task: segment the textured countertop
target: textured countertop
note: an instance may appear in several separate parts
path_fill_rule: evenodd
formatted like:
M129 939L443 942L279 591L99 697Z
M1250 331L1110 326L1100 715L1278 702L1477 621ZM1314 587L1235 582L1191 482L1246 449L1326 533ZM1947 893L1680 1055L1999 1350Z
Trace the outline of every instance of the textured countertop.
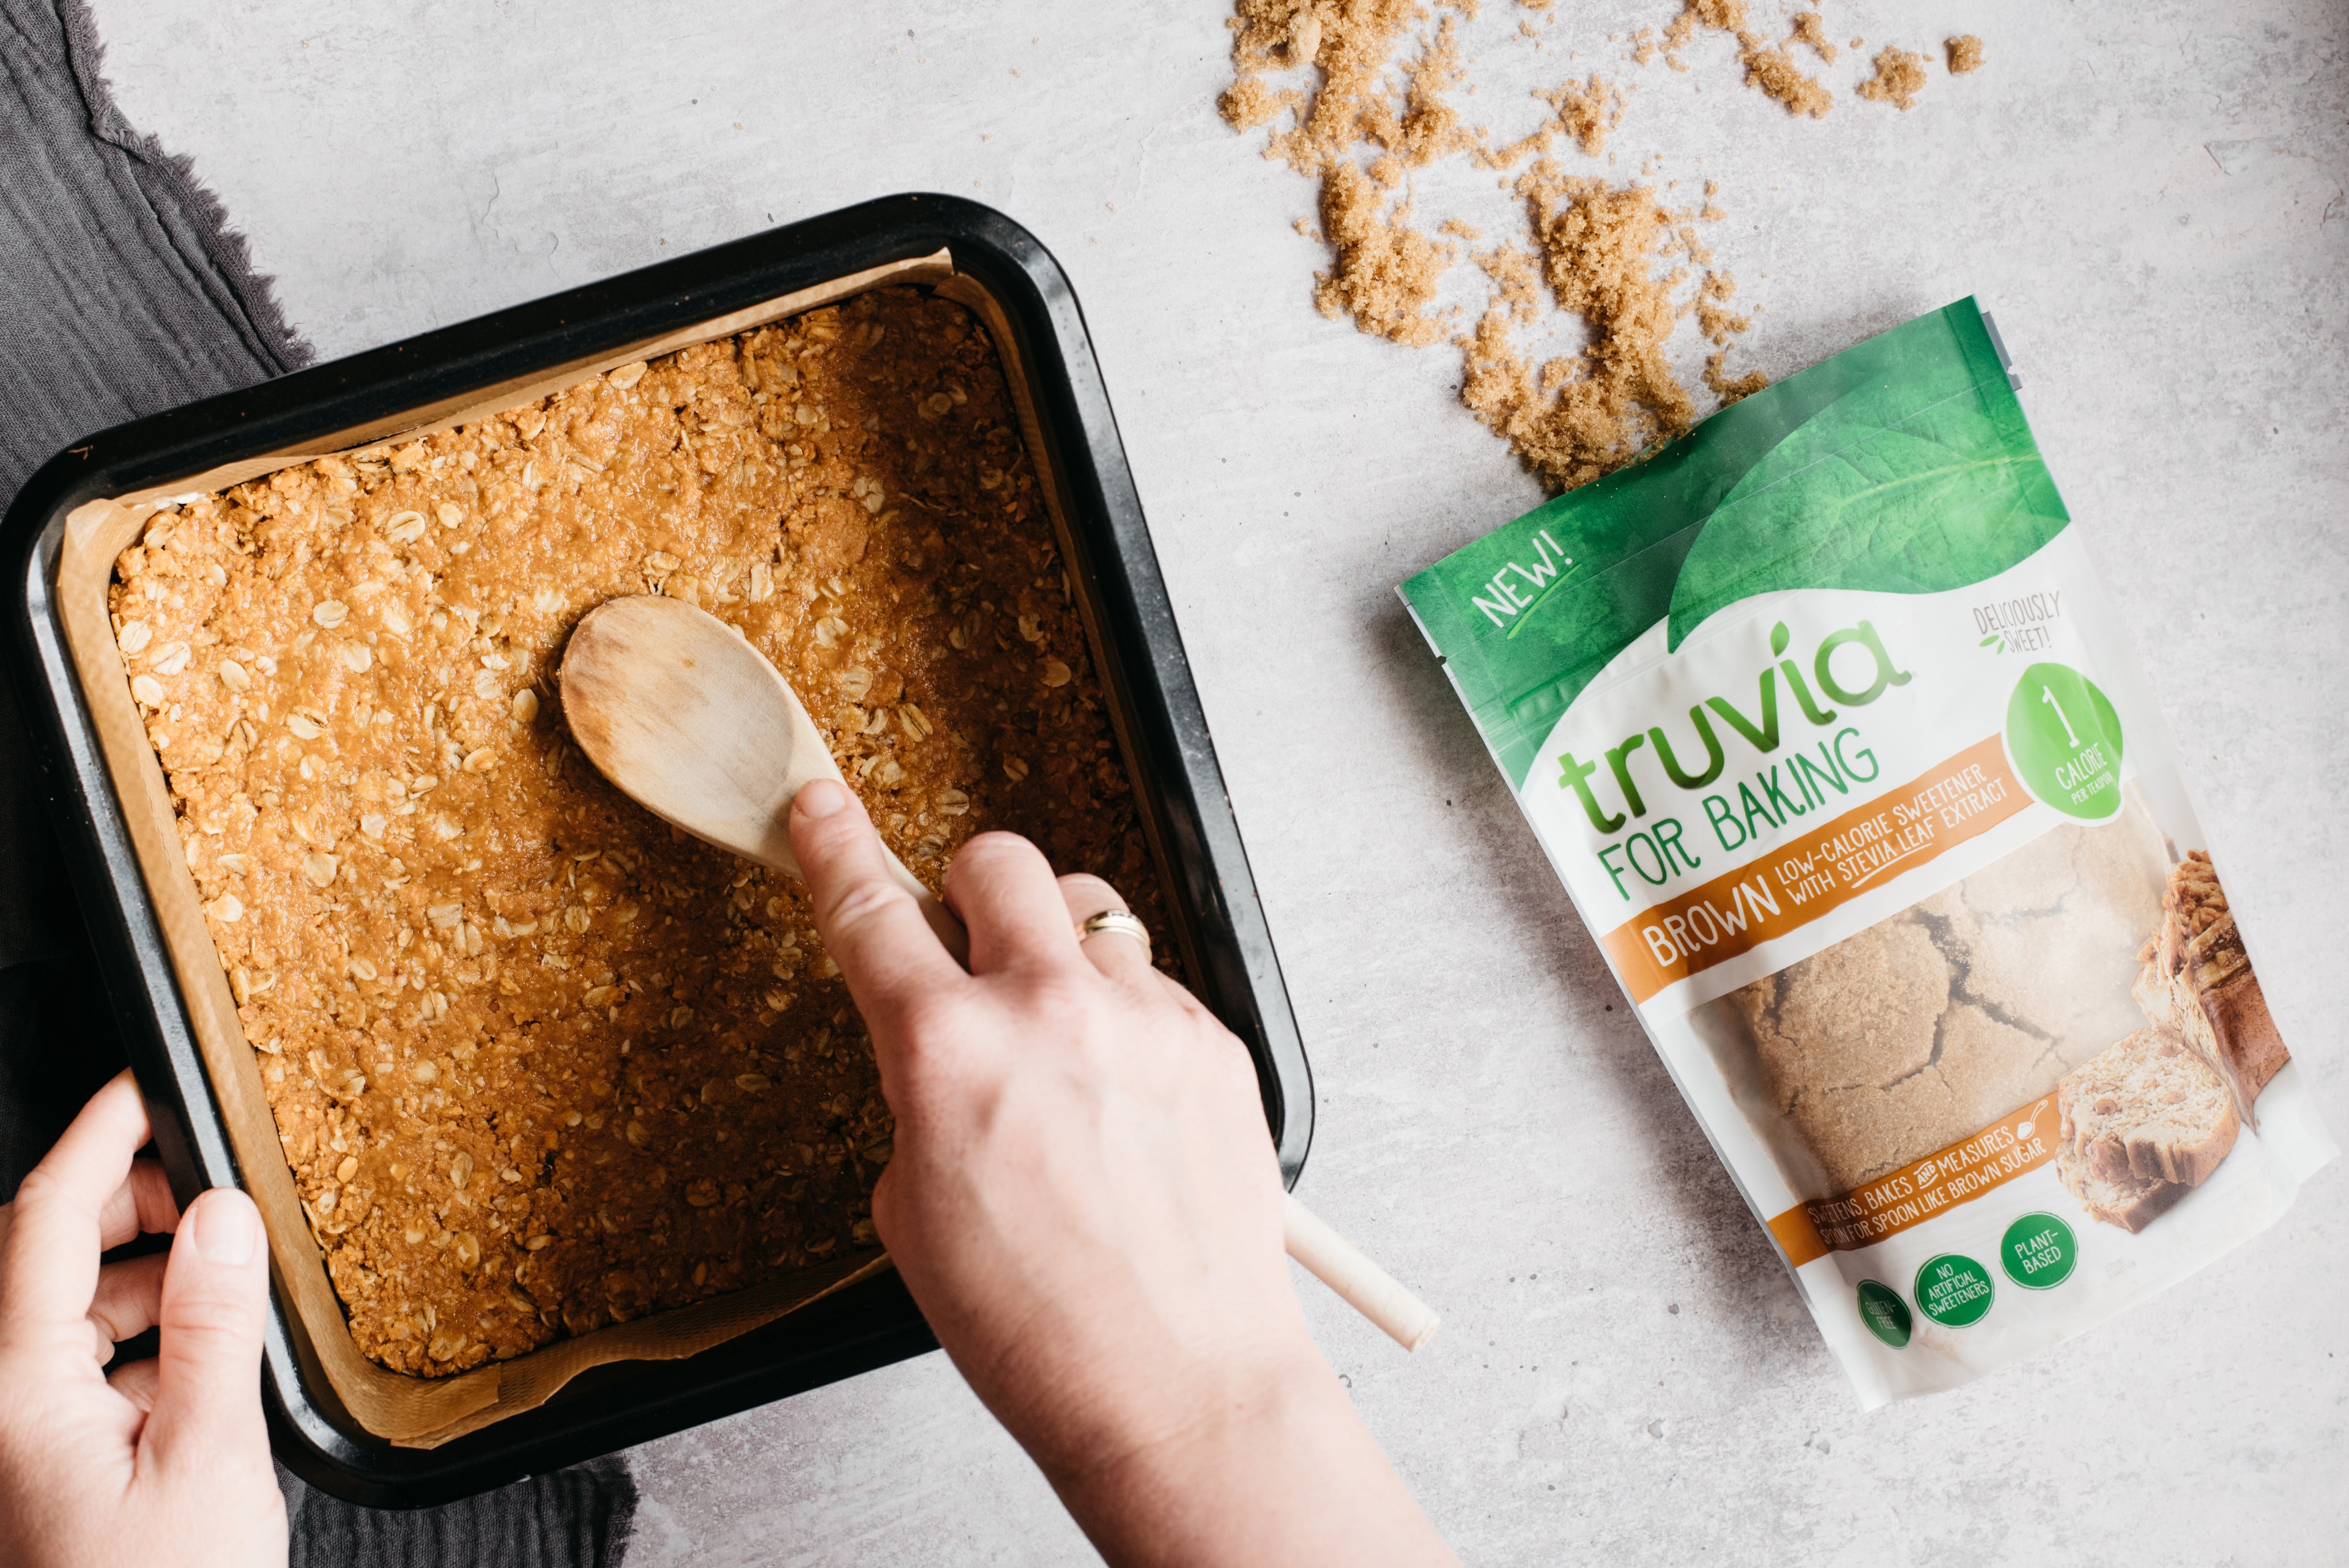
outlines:
M870 25L862 7L419 5L323 11L290 0L98 0L122 108L218 188L294 321L330 357L878 193L922 188L973 195L1031 227L1074 277L1115 404L1318 1077L1319 1126L1301 1194L1446 1314L1437 1343L1409 1359L1306 1281L1308 1312L1368 1420L1464 1558L1480 1563L1760 1562L1881 1564L2325 1563L2343 1550L2349 1173L2324 1171L2285 1221L2202 1274L2084 1338L1961 1391L1862 1417L1773 1254L1664 1076L1391 589L1400 578L1539 500L1537 489L1456 403L1457 356L1385 345L1313 313L1309 187L1216 119L1228 43L1220 5L968 6L909 0ZM1526 39L1516 7L1494 0L1464 36L1478 94L1453 101L1513 136L1538 111L1523 93L1595 68L1635 82L1612 172L1719 182L1727 217L1706 234L1759 315L1736 363L1781 374L1970 291L1997 312L2044 449L2158 690L2276 1012L2338 1134L2349 1127L2337 979L2349 936L2344 687L2349 687L2349 273L2348 13L2330 3L1906 5L1828 0L1830 33L1930 50L1956 31L1985 40L1979 75L1934 74L1913 113L1854 98L1856 56L1823 71L1838 101L1824 121L1795 120L1741 84L1727 38L1692 45L1687 74L1630 66L1607 35L1668 21L1671 0L1576 0ZM630 1563L1081 1563L1090 1552L1025 1460L936 1356L642 1448L630 1460L646 1500ZM1423 176L1426 209L1512 222L1490 174Z

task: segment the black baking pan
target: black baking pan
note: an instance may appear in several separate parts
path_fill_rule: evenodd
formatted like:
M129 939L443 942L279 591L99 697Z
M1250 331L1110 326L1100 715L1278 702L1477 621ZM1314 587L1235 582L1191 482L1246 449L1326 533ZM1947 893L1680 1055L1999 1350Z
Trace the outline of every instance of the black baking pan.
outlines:
M88 501L172 485L223 465L336 444L360 447L489 392L869 270L947 253L953 271L993 300L1007 374L1027 380L1036 461L1058 483L1058 524L1139 796L1167 873L1170 912L1195 991L1251 1051L1285 1180L1296 1181L1313 1128L1309 1071L1105 389L1071 284L1040 242L999 212L957 197L892 196L759 234L95 434L55 457L27 481L0 524L7 664L26 706L47 799L165 1167L180 1199L241 1179L182 994L61 622L57 583L67 515ZM274 1291L264 1350L264 1389L276 1454L322 1490L372 1506L425 1506L504 1484L916 1356L936 1343L896 1275L873 1278L684 1360L610 1364L579 1376L545 1404L434 1449L398 1448L359 1429L324 1379L304 1325Z

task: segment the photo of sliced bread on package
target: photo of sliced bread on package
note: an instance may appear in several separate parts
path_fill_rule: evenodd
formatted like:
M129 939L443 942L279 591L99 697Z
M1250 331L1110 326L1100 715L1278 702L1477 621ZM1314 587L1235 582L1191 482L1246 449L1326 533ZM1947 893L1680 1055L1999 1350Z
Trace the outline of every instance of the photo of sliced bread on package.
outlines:
M2183 1038L2229 1083L2248 1119L2252 1103L2289 1059L2208 854L2197 850L2178 865L2170 877L2160 929L2146 943L2133 993L2148 1019Z
M2190 1189L2211 1176L2234 1145L2240 1124L2229 1087L2174 1035L2148 1027L2133 1033L2064 1078L2057 1089L2059 1161L2075 1161L2104 1180L2161 1181Z
M2108 1178L2098 1175L2079 1161L2058 1157L2057 1169L2062 1183L2091 1218L2134 1234L2165 1213L2188 1190L2184 1185L2128 1175Z
M1400 590L1651 1039L1772 1241L1864 1406L1951 1387L2068 1338L2220 1257L2283 1214L2302 1182L2337 1155L2253 970L2251 931L2228 901L2152 698L2031 432L1995 334L1971 299L1916 319L1728 407L1630 466L1558 498L1413 576Z

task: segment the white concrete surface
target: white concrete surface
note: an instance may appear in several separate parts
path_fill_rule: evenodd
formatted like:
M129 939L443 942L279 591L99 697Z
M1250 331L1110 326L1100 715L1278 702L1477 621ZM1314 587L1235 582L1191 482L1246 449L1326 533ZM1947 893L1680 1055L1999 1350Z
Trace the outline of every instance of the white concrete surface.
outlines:
M2326 1171L2285 1222L2213 1270L2088 1337L1964 1391L1861 1418L1779 1268L1651 1056L1390 589L1399 578L1534 502L1537 490L1454 401L1456 365L1322 321L1307 297L1319 247L1290 231L1310 191L1213 117L1227 40L1219 3L979 6L905 0L883 26L862 6L410 4L322 8L288 0L98 0L122 104L220 189L301 328L333 356L871 195L916 187L970 193L1027 222L1074 275L1121 418L1315 1064L1323 1103L1305 1195L1447 1314L1446 1332L1415 1360L1309 1290L1315 1326L1370 1422L1462 1554L1475 1563L2321 1563L2349 1552L2349 1488L2343 1487L2349 1173ZM2276 1008L2338 1130L2349 1130L2341 1006L2349 618L2345 13L2330 0L2115 5L1828 3L1833 34L1921 47L1973 30L1990 51L1981 75L1934 78L1912 114L1853 98L1854 57L1826 71L1840 101L1824 122L1794 121L1741 85L1723 38L1692 48L1690 74L1638 69L1618 173L1662 153L1665 177L1719 178L1730 217L1712 232L1760 315L1745 360L1779 374L1969 291L1996 308L2045 450L2160 687ZM634 1563L1070 1563L1089 1553L1019 1454L936 1357L647 1447L632 1460L648 1501ZM1667 21L1672 0L1581 0L1557 7L1537 52L1503 0L1471 29L1476 117L1514 134L1535 114L1525 90L1620 57L1608 33ZM1427 180L1426 209L1509 221L1486 177Z

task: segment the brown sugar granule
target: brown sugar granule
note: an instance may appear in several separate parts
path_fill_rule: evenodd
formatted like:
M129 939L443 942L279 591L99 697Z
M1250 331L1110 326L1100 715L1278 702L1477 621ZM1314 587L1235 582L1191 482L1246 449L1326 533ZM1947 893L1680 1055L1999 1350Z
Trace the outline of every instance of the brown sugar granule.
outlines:
M1495 284L1496 304L1506 308L1519 324L1530 324L1540 315L1542 278L1539 263L1534 255L1514 243L1506 243L1488 253L1479 253L1474 259Z
M1472 145L1456 110L1444 98L1463 76L1457 48L1457 18L1446 16L1440 25L1436 36L1410 72L1400 113L1382 94L1365 98L1359 111L1362 138L1389 149L1415 168Z
M1537 94L1553 111L1528 136L1497 148L1466 129L1445 98L1462 81L1456 15L1445 15L1397 89L1391 67L1406 33L1426 16L1425 9L1388 0L1239 0L1233 22L1235 81L1221 100L1226 119L1243 130L1291 112L1293 123L1272 130L1265 153L1319 181L1319 233L1334 253L1330 268L1316 274L1316 306L1367 333L1410 346L1431 346L1449 330L1435 304L1442 278L1461 250L1416 228L1410 196L1395 190L1406 170L1466 150L1486 168L1507 170L1530 155L1542 158L1513 188L1526 201L1534 250L1506 242L1474 256L1495 291L1477 325L1454 340L1463 351L1463 401L1551 487L1568 488L1622 465L1654 439L1689 428L1694 403L1672 372L1664 349L1679 320L1691 314L1716 346L1747 327L1749 317L1725 308L1734 282L1709 272L1698 297L1681 304L1676 292L1711 261L1684 216L1667 213L1649 187L1570 178L1546 158L1563 134L1587 156L1601 156L1625 109L1622 90L1596 73ZM1702 26L1737 33L1749 72L1798 112L1824 112L1826 94L1750 35L1744 0L1693 0L1658 39L1647 29L1632 37L1637 58L1683 46ZM1538 321L1544 289L1558 309L1580 316L1588 338L1581 355L1532 365L1512 342L1512 330ZM1730 397L1758 386L1755 377L1731 378L1716 352L1705 384ZM1317 89L1276 88L1266 77L1311 66L1321 72ZM1454 220L1439 229L1474 246L1475 228ZM1722 217L1709 185L1703 219ZM1448 9L1473 17L1473 6L1454 0ZM1365 169L1362 148L1380 150Z
M1734 276L1725 271L1713 271L1706 273L1701 285L1696 304L1696 312L1701 331L1707 339L1718 346L1726 346L1733 335L1741 335L1750 329L1751 316L1728 310L1726 302L1733 296L1736 287Z
M1553 360L1537 370L1516 349L1509 335L1510 316L1524 312L1522 294L1510 298L1509 283L1464 342L1464 402L1553 489L1571 489L1626 463L1653 439L1684 431L1693 421L1694 407L1666 360L1663 348L1680 317L1671 292L1681 274L1655 274L1667 246L1677 241L1668 213L1645 184L1612 189L1603 181L1567 176L1546 160L1519 180L1541 255L1542 275L1558 306L1585 319L1590 342L1578 360ZM1500 282L1515 259L1503 253L1486 269Z
M1825 63L1833 64L1839 57L1838 46L1826 36L1820 14L1815 11L1800 11L1792 19L1794 30L1789 42L1800 42L1811 47Z
M1945 45L1948 59L1948 68L1952 75L1968 74L1980 68L1983 63L1983 46L1977 36L1962 35L1948 38Z
M1532 96L1550 106L1554 113L1524 138L1497 149L1478 148L1476 160L1489 169L1508 170L1530 154L1547 153L1561 132L1577 142L1585 153L1595 158L1604 152L1607 137L1621 119L1624 110L1623 96L1614 85L1594 73L1580 84L1570 80L1553 89L1536 89Z
M1399 201L1390 213L1385 197L1356 164L1340 161L1325 172L1319 213L1323 233L1335 253L1332 270L1317 274L1315 304L1326 317L1351 316L1360 330L1411 346L1425 346L1443 339L1444 323L1429 313L1442 274L1457 254L1452 246L1430 238L1409 224L1409 202Z
M1569 80L1552 91L1536 94L1556 109L1557 126L1578 144L1585 154L1595 158L1604 151L1607 137L1622 118L1624 108L1620 91L1594 73L1578 86Z
M1723 407L1726 407L1765 388L1771 384L1767 374L1757 369L1738 377L1732 377L1726 369L1727 353L1724 349L1708 356L1703 379L1706 386L1719 397Z
M1875 75L1856 88L1859 95L1874 101L1890 103L1904 112L1914 107L1916 94L1925 87L1927 78L1923 55L1888 46L1874 57Z
M1219 109L1234 129L1245 130L1267 123L1282 113L1301 105L1305 95L1294 89L1275 90L1259 77L1250 77L1236 81L1219 98Z
M804 886L678 835L609 788L567 740L555 674L566 632L589 607L619 594L661 591L729 620L790 678L890 847L931 882L973 831L1005 827L1035 839L1059 868L1107 876L1156 930L1164 910L1002 369L985 331L956 304L889 289L584 381L553 397L404 444L304 464L160 513L118 562L113 623L171 789L187 858L305 1207L360 1349L391 1369L431 1377L790 1273L870 1243L869 1197L893 1134L864 1026L814 932Z
M1461 77L1454 18L1447 17L1412 70L1400 108L1390 101L1383 79L1398 42L1422 12L1403 0L1365 0L1343 7L1305 0L1242 0L1234 21L1235 81L1219 102L1226 121L1243 130L1292 110L1297 122L1273 134L1265 151L1322 182L1318 204L1322 234L1335 253L1332 268L1317 275L1315 302L1324 315L1350 316L1361 330L1410 346L1432 345L1444 335L1443 323L1426 315L1442 274L1457 253L1413 228L1407 200L1389 204L1378 186L1399 183L1402 164L1421 165L1471 145L1471 139L1444 96ZM1274 91L1263 81L1266 73L1318 66L1322 80L1309 97L1299 90ZM1366 141L1385 150L1366 175L1354 151Z
M1745 80L1785 106L1789 113L1822 119L1832 108L1832 93L1818 81L1803 74L1784 47L1770 47L1752 29L1744 0L1690 0L1671 26L1666 40L1668 49L1687 43L1699 26L1733 34L1739 46L1739 57L1746 70ZM1806 37L1799 21L1792 42Z
M1698 27L1702 24L1702 17L1693 9L1685 7L1668 24L1661 40L1661 46L1666 53L1668 64L1673 65L1675 68L1683 68L1673 57L1692 39Z
M1743 49L1742 57L1747 67L1747 81L1784 105L1790 113L1816 119L1825 117L1832 108L1833 93L1815 78L1805 75L1784 48L1765 48L1756 43Z
M1316 176L1361 142L1364 113L1385 100L1384 77L1399 40L1423 13L1417 0L1360 0L1342 5L1318 0L1237 0L1233 53L1236 79L1218 102L1226 120L1238 129L1253 129L1288 107L1298 109L1299 123L1273 136L1266 155L1286 160L1299 172ZM1274 94L1261 81L1266 73L1317 67L1323 75L1312 93Z
M1676 28L1685 23L1692 30L1696 25L1740 35L1748 32L1749 17L1744 0L1686 0L1683 12L1672 24Z

